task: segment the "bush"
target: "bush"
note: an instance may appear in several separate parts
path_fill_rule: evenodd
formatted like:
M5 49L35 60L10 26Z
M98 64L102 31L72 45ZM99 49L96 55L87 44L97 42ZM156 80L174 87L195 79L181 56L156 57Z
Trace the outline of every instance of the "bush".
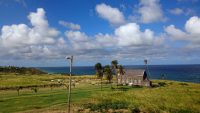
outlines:
M165 86L168 85L164 82L158 82L158 85L161 86Z
M117 101L113 102L110 100L103 100L103 101L97 104L87 103L89 104L84 105L84 107L88 109L88 108L92 111L99 111L103 112L101 111L106 110L107 111L109 109L115 109L113 110L120 109L127 109L128 107L128 103L123 101Z
M188 86L188 84L186 83L179 83L179 84L184 86Z

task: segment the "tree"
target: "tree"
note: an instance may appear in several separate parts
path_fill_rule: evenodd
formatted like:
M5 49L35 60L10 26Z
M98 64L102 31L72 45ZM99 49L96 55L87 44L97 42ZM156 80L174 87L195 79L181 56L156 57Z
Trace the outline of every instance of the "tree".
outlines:
M119 73L121 77L120 81L121 80L120 82L122 83L122 75L126 74L125 73L124 69L122 65L119 65L118 68L118 73Z
M112 83L111 85L113 76L112 71L109 65L106 65L104 68L104 73L106 76L107 81L108 80L112 88Z
M103 68L101 64L102 63L96 63L95 66L96 74L99 79L101 79L101 89L102 91L102 86L103 72Z
M118 86L118 73L117 75L118 62L117 60L113 60L111 63L112 69L112 71L116 77L117 84Z

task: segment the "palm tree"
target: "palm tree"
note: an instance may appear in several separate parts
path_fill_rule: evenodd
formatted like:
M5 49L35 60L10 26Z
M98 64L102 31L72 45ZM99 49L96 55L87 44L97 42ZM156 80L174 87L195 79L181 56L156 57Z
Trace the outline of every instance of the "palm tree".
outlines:
M122 65L119 65L118 68L118 73L119 73L121 77L120 81L121 79L120 83L122 83L122 75L126 74L125 73L124 69Z
M109 65L106 65L104 68L104 73L106 76L106 78L109 82L112 88L112 84L111 84L113 76L112 73L112 71Z
M115 76L116 74L116 78L117 84L118 86L118 75L117 74L118 62L117 60L113 60L111 63L112 68L112 72L113 72Z
M102 91L102 86L103 72L103 68L101 64L102 63L96 63L95 66L96 74L99 79L101 79L101 89Z

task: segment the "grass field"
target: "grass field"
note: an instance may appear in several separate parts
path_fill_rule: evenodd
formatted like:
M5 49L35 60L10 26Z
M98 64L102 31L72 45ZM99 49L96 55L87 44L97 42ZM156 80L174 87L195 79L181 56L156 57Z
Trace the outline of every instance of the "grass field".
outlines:
M108 85L104 79L103 90L101 91L100 87L99 80L94 77L88 76L81 76L77 77L73 77L74 84L72 88L72 107L73 112L81 112L85 113L89 112L93 113L94 112L108 112L112 113L117 112L138 113L136 112L159 113L200 113L200 84L187 83L172 81L154 80L153 84L158 87L150 88L140 87L118 86L118 87L113 84L113 88L111 89L109 83ZM54 87L52 88L48 87L42 88L38 87L38 91L36 92L28 88L22 89L18 96L17 90L0 90L0 113L10 113L14 112L27 113L59 113L67 111L67 87L63 86L59 87ZM19 75L11 74L7 75L5 74L1 74L0 81L0 87L8 87L25 86L43 84L49 84L53 83L58 82L66 83L68 78L62 75L23 75Z

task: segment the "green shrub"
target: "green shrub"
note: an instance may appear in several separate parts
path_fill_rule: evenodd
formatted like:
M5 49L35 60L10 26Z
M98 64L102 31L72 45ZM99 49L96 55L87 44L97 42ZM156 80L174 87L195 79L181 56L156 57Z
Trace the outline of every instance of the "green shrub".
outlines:
M179 83L179 85L188 86L188 84L186 83Z
M161 86L165 86L168 85L164 82L158 82L158 85Z
M103 112L101 111L106 110L107 111L109 109L115 109L113 110L120 109L127 109L128 107L128 103L123 101L116 101L112 102L111 100L103 100L103 101L97 104L95 104L89 103L84 105L85 108L88 108L92 110L90 111L99 111Z

